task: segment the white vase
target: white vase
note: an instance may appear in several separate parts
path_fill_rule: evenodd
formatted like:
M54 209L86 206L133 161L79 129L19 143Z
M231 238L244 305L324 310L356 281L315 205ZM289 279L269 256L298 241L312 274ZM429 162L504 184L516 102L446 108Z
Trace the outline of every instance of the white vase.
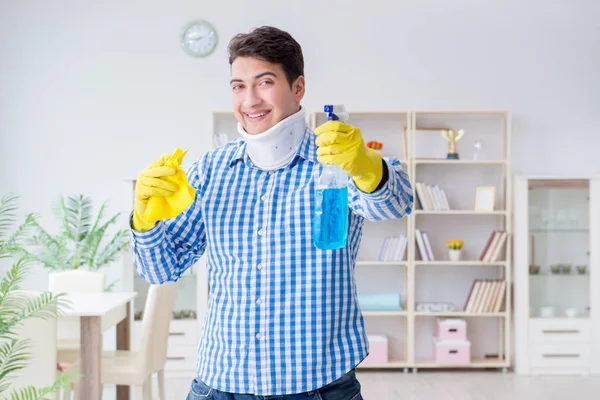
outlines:
M450 260L455 262L460 260L461 254L461 250L451 249L449 249L449 256Z

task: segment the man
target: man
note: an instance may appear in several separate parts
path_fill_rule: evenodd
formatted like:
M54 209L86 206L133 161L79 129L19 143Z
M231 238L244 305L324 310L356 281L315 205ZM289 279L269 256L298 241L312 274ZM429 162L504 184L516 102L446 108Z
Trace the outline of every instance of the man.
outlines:
M155 162L140 175L136 189L136 203L132 218L133 250L136 267L142 277L153 284L175 281L206 252L210 290L209 307L198 347L198 376L192 383L188 399L261 399L265 396L298 400L310 399L335 400L363 399L354 369L369 352L362 316L357 299L353 271L364 220L401 218L411 212L413 197L409 179L397 159L382 159L378 152L365 147L359 128L337 121L329 121L312 132L307 125L301 101L305 92L302 48L288 33L272 27L262 27L233 38L229 45L232 99L241 139L208 152L195 161L187 171L187 180L196 193L192 204L177 216L152 223L143 218L149 196L173 196L180 188L165 179L176 171ZM349 176L349 225L347 246L337 250L320 250L314 246L311 227L316 177L324 164L338 164Z

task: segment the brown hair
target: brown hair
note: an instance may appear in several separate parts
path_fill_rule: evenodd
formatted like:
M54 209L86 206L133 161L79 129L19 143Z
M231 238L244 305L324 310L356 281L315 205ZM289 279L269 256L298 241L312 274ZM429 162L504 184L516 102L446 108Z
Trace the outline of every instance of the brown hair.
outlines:
M237 57L249 57L261 59L268 62L281 65L285 73L290 86L300 76L304 76L304 61L301 47L297 41L288 33L277 28L269 26L263 26L252 30L248 33L242 33L238 34L231 39L228 48L230 66Z

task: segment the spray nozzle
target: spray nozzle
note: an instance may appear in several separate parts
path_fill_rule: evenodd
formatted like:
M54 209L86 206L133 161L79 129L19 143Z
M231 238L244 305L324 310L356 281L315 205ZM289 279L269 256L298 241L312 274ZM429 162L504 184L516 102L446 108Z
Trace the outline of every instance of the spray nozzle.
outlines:
M324 112L328 113L328 120L338 120L344 122L348 121L349 117L349 114L347 113L344 105L325 105L324 108Z

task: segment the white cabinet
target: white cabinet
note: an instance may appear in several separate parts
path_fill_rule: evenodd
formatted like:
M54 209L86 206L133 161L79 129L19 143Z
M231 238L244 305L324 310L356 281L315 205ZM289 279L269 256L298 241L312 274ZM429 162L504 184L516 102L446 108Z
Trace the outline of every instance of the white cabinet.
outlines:
M515 352L516 360L515 371L520 374L600 374L600 260L598 256L600 249L600 179L583 178L517 177L515 181L515 220Z

